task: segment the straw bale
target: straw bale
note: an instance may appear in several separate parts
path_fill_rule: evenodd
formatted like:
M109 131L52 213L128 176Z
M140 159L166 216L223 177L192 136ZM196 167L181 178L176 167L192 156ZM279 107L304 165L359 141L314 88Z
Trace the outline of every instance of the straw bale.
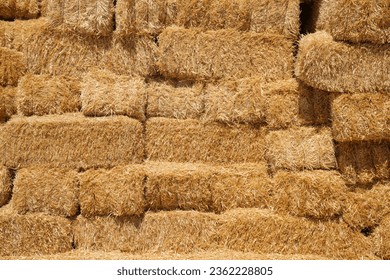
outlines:
M151 160L161 161L182 162L206 162L223 163L246 162L262 162L264 159L265 145L265 129L242 125L233 127L229 127L221 124L204 124L196 120L181 120L162 118L150 118L146 124L146 148L147 158Z
M71 222L66 218L51 216L43 214L36 214L22 215L15 214L11 215L0 215L0 241L2 245L0 248L0 256L11 256L39 254L50 254L66 252L72 250L72 239Z
M221 218L218 230L220 244L225 248L247 252L248 251L267 254L307 254L327 256L333 258L352 259L373 258L371 244L362 234L353 231L343 223L329 222L315 222L300 218L289 216L277 215L272 212L266 210L250 209L239 209L226 212Z
M39 117L15 117L5 124L0 132L0 143L4 144L0 147L2 155L1 159L5 162L7 166L16 168L39 164L53 167L74 168L109 167L117 165L142 162L144 158L143 124L136 120L121 116L97 118L86 118L78 114L65 114L63 115L51 115Z
M26 70L26 62L23 53L13 50L8 48L0 47L0 86L15 86L18 84L18 80L23 76Z
M279 213L324 220L336 218L342 215L346 207L346 196L345 194L348 190L343 180L338 172L317 170L318 171L288 172L283 171L276 173L273 180L274 186L274 192L272 204L274 209Z
M101 169L93 170L89 170L84 173L80 174L80 200L81 214L86 217L99 216L122 216L139 215L143 213L145 208L144 187L145 173L142 166L134 165L122 166L118 166L109 170Z
M0 166L0 207L8 203L11 197L12 187L12 181L11 172L4 166Z
M387 215L385 219L381 222L380 226L375 230L373 239L374 241L375 251L376 255L383 259L388 260L390 260L390 215Z
M300 41L295 73L297 77L308 85L323 90L331 92L373 93L375 92L390 93L390 45L355 44L351 44L344 42L335 42L332 37L324 31L304 36Z
M317 26L317 30L324 30L330 33L337 40L348 41L356 43L363 42L368 42L376 44L383 44L390 43L390 12L388 0L379 0L375 1L365 0L354 1L342 0L323 0L319 6Z
M332 105L332 122L333 136L336 141L345 142L350 141L390 140L390 110L386 111L390 108L390 95L386 94L343 94L333 100Z
M310 127L294 127L286 130L272 131L266 137L266 144L267 148L266 155L269 164L272 170L285 169L293 170L312 169L332 169L336 167L336 160L332 137L330 128L324 127L320 128Z
M19 82L16 100L18 113L27 116L36 115L57 114L61 114L79 111L81 107L80 96L80 84L78 79L64 76L58 76L52 77L49 75L40 75L26 74Z
M291 78L293 61L292 50L292 42L280 35L268 34L260 34L252 32L239 32L231 29L203 32L198 29L183 29L175 27L171 27L164 30L159 37L159 60L157 64L159 70L164 76L172 78L201 80L203 79L240 78L252 76L262 76L266 81Z
M380 180L390 179L390 146L389 142L375 143L377 142L354 142L350 143L346 142L344 143L339 143L336 147L338 165L345 181L349 184L368 184Z
M16 114L16 106L15 102L16 94L17 91L15 87L1 87L0 85L0 123L8 120L12 115Z
M40 13L40 0L3 0L0 4L0 19L4 20L23 19L33 19L39 17Z
M120 115L124 115L138 119L142 121L145 119L146 93L146 85L143 79L139 78L133 78L126 76L119 76L108 71L102 70L94 70L84 76L81 89L81 93L82 111L85 116L99 116Z
M390 201L390 183L378 183L371 189L356 189L355 192L350 192L348 195L348 206L343 216L343 220L351 227L358 230L369 229L379 225L381 221L386 215L390 214L390 206L388 202Z
M104 36L108 35L114 31L114 1L110 0L60 0L62 1L54 0L48 0L46 13L52 27L56 27L65 31L75 31L82 34Z
M204 111L204 107L203 84L197 83L189 85L187 84L182 85L169 82L159 83L161 82L153 82L148 85L147 91L148 95L147 116L150 117L161 117L181 119L199 119Z

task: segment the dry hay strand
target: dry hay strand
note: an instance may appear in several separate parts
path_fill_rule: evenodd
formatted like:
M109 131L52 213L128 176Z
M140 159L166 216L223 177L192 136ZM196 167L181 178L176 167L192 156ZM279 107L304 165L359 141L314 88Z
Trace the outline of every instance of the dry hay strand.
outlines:
M101 36L106 36L110 34L114 31L114 11L115 13L114 1L110 0L60 0L62 1L54 0L47 0L46 15L50 20L50 25L63 31L75 31L83 34Z
M19 114L27 116L35 115L60 114L75 112L79 112L81 107L80 94L80 84L78 79L64 76L37 75L27 74L19 81L18 90L16 98L17 109Z
M338 166L347 184L369 184L379 180L390 179L390 146L389 142L378 143L374 142L354 142L350 143L346 142L344 143L338 143L336 147Z
M81 90L82 113L86 116L100 116L123 115L137 119L141 121L145 120L146 92L146 85L143 79L139 78L132 78L128 76L120 76L105 70L93 70L86 74L83 79Z
M389 45L358 44L354 45L343 42L336 42L330 35L325 32L318 32L313 34L307 35L300 40L299 49L295 71L297 77L308 85L325 91L345 93L343 92L360 93L375 92L386 93L390 93L390 49Z
M344 142L351 141L363 141L390 140L390 95L386 94L343 94L333 100L332 105L332 124L333 136L336 141Z
M270 166L273 171L280 169L296 170L309 169L331 169L336 168L336 160L332 137L330 128L324 127L320 128L310 127L294 127L286 130L272 131L266 137L266 147L267 145L266 157Z
M68 219L60 217L56 217L43 214L32 214L26 215L11 214L7 215L0 215L0 241L2 245L0 248L0 256L16 256L21 255L26 256L36 254L51 254L60 253L72 250L72 242L73 238L72 234L71 223Z
M19 214L24 214L32 212L42 212L53 215L57 215L67 217L71 217L77 215L79 206L78 199L78 175L76 171L58 168L56 169L51 169L40 167L33 167L29 168L24 168L17 171L14 183L13 195L12 199L13 207Z
M300 254L319 255L326 256L333 259L354 259L373 258L371 242L365 237L359 233L353 231L343 223L329 222L315 222L302 218L298 218L290 216L277 215L267 210L249 209L237 209L226 212L221 217L218 228L219 242L224 248L246 252L254 252L266 254Z
M147 89L148 100L147 109L147 117L160 117L182 119L200 119L204 111L204 104L203 85L202 83L188 84L181 84L168 81L168 82L150 82Z
M358 230L371 229L379 225L384 217L390 213L390 207L389 203L390 199L390 183L378 183L373 186L373 188L368 190L364 189L358 189L354 192L350 192L348 195L348 206L343 216L343 220L352 228Z
M147 158L154 161L189 162L207 162L220 163L251 162L255 163L264 161L265 143L265 128L254 128L250 126L244 125L229 127L222 124L204 124L197 120L181 120L162 118L150 118L146 124L146 148Z
M22 19L26 20L27 19L33 19L39 17L40 13L40 0L3 0L0 4L0 19L5 20Z
M26 61L23 53L13 50L8 48L0 47L0 86L17 86L19 79L23 76L26 71Z
M80 174L80 202L81 214L86 217L101 216L123 216L140 215L144 212L145 206L144 190L145 172L142 166L138 165L131 165L127 166L118 166L109 170L101 169L93 170L89 170L84 173Z
M12 178L10 170L4 166L0 166L0 207L8 203L11 197L12 187Z
M378 228L376 228L373 237L374 246L375 250L375 254L382 259L389 260L390 260L390 215L387 215L385 219L383 220Z
M336 218L342 215L345 211L347 198L345 194L348 190L343 180L338 172L317 170L318 171L288 172L283 171L276 173L273 179L274 189L272 199L272 205L276 212L283 214L287 214L300 217L304 217L322 220L327 220Z
M15 117L5 124L0 132L2 160L10 167L18 168L33 165L44 165L52 167L71 168L109 167L117 165L142 162L144 158L144 150L143 127L139 121L122 116L95 118L86 118L79 114L66 114L62 115L50 115L39 117Z
M239 32L231 29L203 32L198 29L184 29L175 27L171 27L164 30L159 37L159 59L157 63L160 73L167 77L180 79L207 80L214 80L224 78L240 78L254 76L262 76L266 81L274 80L287 79L291 78L293 61L292 50L292 42L280 35L266 34L260 34L252 32Z
M319 17L316 25L318 30L324 30L330 33L337 40L354 42L352 43L368 42L376 44L383 44L390 43L390 9L388 0L371 1L369 0L352 1L344 0L323 0L318 11Z
M12 115L16 114L16 106L15 101L17 90L15 87L1 87L0 85L0 123L3 122L7 121Z

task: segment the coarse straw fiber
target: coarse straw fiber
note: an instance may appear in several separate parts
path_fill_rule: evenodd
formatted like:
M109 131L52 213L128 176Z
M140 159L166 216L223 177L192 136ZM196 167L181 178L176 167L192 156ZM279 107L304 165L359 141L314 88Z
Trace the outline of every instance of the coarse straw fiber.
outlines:
M27 19L33 19L39 17L40 13L40 0L2 0L0 4L0 20Z
M373 237L376 255L382 259L389 260L390 260L390 215L387 215L386 217L381 223L377 229L376 227Z
M266 128L256 128L245 125L231 127L221 124L204 124L197 120L190 119L186 120L180 120L164 118L149 118L146 124L146 151L148 159L154 161L186 162L223 163L239 163L250 162L255 163L264 161Z
M136 32L140 33L144 32L157 34L167 27L174 25L186 28L199 28L206 30L228 29L229 28L243 31L266 32L283 35L295 41L299 32L299 0L227 0L160 0L156 1L144 0L136 1L118 0L116 7L116 25L119 33L125 35Z
M3 122L7 121L12 115L16 114L16 107L15 100L17 91L17 87L1 87L0 85L0 123Z
M385 183L377 183L370 189L357 188L354 192L348 193L348 206L343 216L343 220L351 227L358 230L371 229L379 225L384 217L390 213L390 207L389 203L390 199L390 182Z
M145 173L144 168L140 165L129 165L125 166L118 166L109 170L103 169L89 170L80 174L80 203L81 213L84 217L103 216L125 216L140 215L144 213L145 207L144 189Z
M390 178L390 142L384 142L380 143L376 142L345 142L336 144L336 151L338 166L342 174L344 179L347 183L352 185L357 184L369 184L379 180L385 180Z
M51 114L61 114L81 111L80 110L81 106L80 95L80 83L79 79L65 76L51 76L46 74L40 75L28 74L21 78L18 85L18 89L16 97L16 102L18 113L26 116L39 115L39 116Z
M334 99L332 103L332 124L333 136L336 141L344 142L351 141L371 141L390 140L390 94L368 94L343 94Z
M169 81L162 82L156 81L148 83L147 94L148 98L147 111L147 117L160 117L182 119L200 119L204 111L204 104L203 83L198 83L192 84Z
M11 197L12 187L12 179L10 169L9 171L7 167L0 165L0 207L8 203Z
M142 162L144 158L144 150L143 127L139 121L122 116L95 118L87 118L79 114L66 114L62 115L50 115L39 117L14 117L0 129L0 151L2 155L0 158L7 166L17 168L33 165L44 165L52 167L71 168L111 167L116 165Z
M0 86L17 86L19 79L23 76L26 71L26 61L23 53L13 50L8 48L0 47Z
M240 78L254 76L262 76L266 81L288 79L292 77L293 51L292 42L280 35L249 32L241 32L231 29L203 32L199 29L186 29L175 27L171 27L164 30L159 37L159 58L157 65L159 70L165 77L182 79L205 80L215 80L223 78Z
M349 41L354 43L367 42L378 44L386 44L390 43L390 8L388 0L378 0L374 1L370 0L360 0L356 1L340 0L322 0L318 12L319 16L316 26L318 30L323 30L329 32L336 40Z
M320 128L312 127L294 127L289 129L269 132L266 137L266 147L267 145L266 156L267 160L270 166L273 171L281 169L295 170L312 169L323 169L327 170L336 168L336 160L332 137L330 128L324 127Z
M273 179L274 188L272 200L273 209L277 212L283 214L287 214L300 217L314 218L320 220L327 220L337 218L345 212L347 198L346 194L348 190L342 178L338 172L332 171L315 170L313 171L289 172L282 171L277 172Z
M39 212L43 212L52 215L71 217L77 215L79 207L78 198L79 189L78 182L78 175L76 171L61 168L51 169L43 167L35 166L33 167L19 169L16 173L14 184L12 200L13 208L20 214Z
M123 115L137 119L141 121L145 120L145 111L147 94L146 91L146 85L143 79L117 75L107 70L92 70L84 76L81 88L81 95L82 111L85 116L100 116Z
M30 214L26 215L12 214L0 214L0 241L2 245L0 248L0 256L17 256L22 255L24 256L42 254L42 255L60 253L72 250L72 234L71 221L65 218L61 217L52 216L44 214Z
M114 31L114 14L115 12L114 1L110 0L52 0L47 0L47 16L50 20L50 25L65 31L75 31L83 34L101 36L106 36L110 34Z
M361 234L352 230L344 223L330 222L316 222L308 220L304 218L298 218L287 215L278 215L268 210L248 209L237 209L226 212L219 221L218 230L219 242L224 248L246 252L254 252L266 254L301 254L320 255L327 256L333 259L367 259L374 258L371 243L368 239Z
M308 85L325 91L342 93L346 92L353 93L390 93L390 45L356 44L351 44L343 42L337 42L327 33L322 31L307 35L300 40L297 61L295 67L295 73L297 77Z

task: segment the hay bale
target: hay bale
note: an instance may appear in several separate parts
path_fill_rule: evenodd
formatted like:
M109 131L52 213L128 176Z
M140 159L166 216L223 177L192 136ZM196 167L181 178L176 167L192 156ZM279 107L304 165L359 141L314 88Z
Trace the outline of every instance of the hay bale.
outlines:
M0 47L0 86L15 86L18 84L18 80L23 76L26 71L26 62L23 53L7 48Z
M336 167L336 160L331 132L329 128L325 127L321 128L309 127L296 127L285 130L270 132L266 137L266 147L267 145L266 157L270 165L272 170L285 169L293 170L312 169L332 169Z
M60 217L56 217L43 214L36 214L22 215L14 214L12 215L0 215L0 241L2 245L0 248L0 256L17 256L21 255L26 256L36 254L49 254L60 253L72 250L72 239L71 223L68 219Z
M223 163L246 162L262 162L264 159L265 143L265 129L243 125L234 127L230 127L220 124L204 124L196 120L181 120L162 118L150 118L146 124L146 151L148 159L158 161L185 162L204 162Z
M332 103L332 124L333 136L336 141L344 142L349 141L361 141L390 140L390 95L384 94L344 94L334 99Z
M274 186L272 200L272 205L276 212L283 214L287 214L300 217L315 218L313 219L326 220L336 218L342 215L346 208L346 196L345 194L348 190L343 180L338 172L317 170L318 171L288 172L283 171L276 173L273 179Z
M338 166L347 184L369 184L379 180L385 180L390 178L390 146L389 142L378 143L374 142L354 142L350 143L347 142L343 143L338 143L336 147L336 151Z
M388 0L371 1L367 0L353 2L346 0L324 0L319 7L319 17L316 25L318 30L323 30L329 32L337 40L348 41L356 43L364 42L368 42L376 44L383 44L390 43L390 12Z
M0 123L3 122L7 121L12 115L16 114L16 106L15 102L16 94L17 91L15 87L1 87L0 85Z
M385 260L389 260L390 258L390 215L387 215L385 219L381 222L380 226L375 230L373 238L375 249L375 254L381 258Z
M11 172L4 166L0 166L0 207L8 203L11 197L12 187L12 181Z
M104 70L94 70L84 76L81 91L82 112L86 116L98 116L123 115L141 120L142 122L145 118L146 94L146 85L142 78L131 78L127 76L119 76Z
M26 74L19 82L16 100L18 113L27 116L36 115L57 114L61 114L79 111L81 107L80 96L80 84L78 79L64 76L58 76L52 77L49 75L40 75Z
M72 168L110 167L116 165L142 162L144 158L143 126L139 121L122 116L98 118L86 118L78 114L67 114L63 115L51 115L40 117L15 117L5 124L0 131L0 137L2 160L10 167L18 168L33 165L45 165L53 167Z
M0 18L4 20L23 19L33 19L39 17L40 13L40 0L5 0L0 3Z
M189 85L187 84L177 84L170 82L153 82L148 84L147 92L148 96L147 113L147 117L160 117L182 119L200 119L204 111L204 105L203 84L197 83Z
M283 36L270 34L260 34L252 32L248 32L244 33L229 29L225 30L211 31L202 32L200 29L183 29L175 27L171 27L164 30L159 37L159 60L157 64L159 70L164 76L172 78L201 80L206 79L214 80L224 78L240 78L252 76L262 76L266 81L291 78L292 66L293 61L292 52L292 42L288 40Z
M75 31L82 34L102 36L106 36L114 31L114 1L110 0L85 0L81 1L77 0L48 0L46 10L47 16L50 20L50 25L61 30L68 31Z
M272 212L266 210L250 209L239 209L226 212L221 218L218 228L219 242L224 248L247 252L254 252L268 254L309 254L327 256L333 258L352 259L373 258L371 243L361 234L353 231L343 223L329 222L315 222L300 218L277 215Z
M109 170L101 169L93 170L89 170L84 173L80 174L80 200L81 214L86 217L101 216L120 216L141 215L144 211L145 207L144 188L145 173L142 166L134 165L121 167L119 166Z
M382 219L388 214L390 213L390 206L388 202L390 199L390 183L376 183L372 189L356 189L355 191L348 194L348 206L343 216L343 220L351 227L357 230L372 229L380 224Z
M354 45L343 42L336 42L330 35L325 32L319 32L307 35L300 40L299 49L295 71L296 76L308 85L325 91L345 93L343 92L360 93L375 92L386 93L390 93L390 49L389 45L358 44Z

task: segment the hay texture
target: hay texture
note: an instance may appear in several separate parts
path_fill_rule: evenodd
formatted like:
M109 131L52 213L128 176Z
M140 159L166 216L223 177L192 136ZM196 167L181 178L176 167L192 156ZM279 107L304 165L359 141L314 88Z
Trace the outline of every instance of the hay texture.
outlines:
M330 35L325 32L319 32L307 35L300 40L299 49L295 71L297 77L308 85L323 90L332 92L371 93L377 92L386 93L390 93L390 49L389 45L382 45L360 44L354 45L342 42L336 42Z
M339 143L336 147L338 165L345 181L349 184L369 184L379 180L390 179L390 146L389 142L378 143L374 142L354 142L350 143L346 142L344 143Z
M47 0L47 16L50 20L50 25L65 31L75 31L82 34L102 36L106 36L113 32L114 28L114 1L110 0L82 0L84 1L76 0Z
M8 203L11 197L12 187L12 181L11 172L4 166L0 166L0 207Z
M90 72L84 76L81 89L81 93L82 111L85 116L100 116L123 115L141 120L141 121L145 119L146 94L146 85L142 78L131 78L127 76L120 76L116 75L111 72L102 70L96 70Z
M13 50L8 48L0 47L0 86L15 86L18 84L18 80L23 76L26 71L26 62L23 53Z
M349 141L371 141L390 140L390 94L343 94L333 100L332 105L332 124L333 136L336 141L344 142Z
M284 130L270 132L266 137L266 144L267 148L266 155L269 164L272 170L285 169L293 170L314 169L331 169L336 168L336 160L332 137L330 129L325 127L321 128L307 127L300 127Z
M292 42L280 35L266 34L260 34L251 32L243 33L231 29L223 30L202 32L200 29L183 29L175 27L171 27L164 30L159 37L159 54L158 67L160 72L166 77L183 79L208 80L214 80L222 78L240 78L257 75L261 76L266 80L286 79L291 78L292 66L293 61L292 56Z
M16 94L17 91L15 87L1 87L0 85L0 123L3 122L7 121L12 115L16 114L16 106L15 102Z
M0 256L15 256L22 255L24 256L36 254L51 254L60 253L72 250L72 237L71 222L67 219L60 217L56 217L43 214L33 214L25 215L11 214L9 215L0 215L0 240L2 245L0 248Z
M317 170L315 171L289 172L281 171L276 174L273 179L274 187L272 201L273 209L279 213L302 217L312 218L320 220L327 220L341 216L345 210L347 198L345 194L348 190L341 176L337 172Z
M0 19L4 20L23 19L32 19L37 18L40 14L40 0L5 0L0 3Z
M364 42L368 42L376 44L385 44L390 43L390 12L388 0L371 1L369 0L352 1L344 0L323 0L319 6L318 19L316 26L318 30L324 30L330 33L337 40L348 41L356 43Z
M171 82L156 82L158 81L149 83L147 90L148 99L147 112L147 117L160 117L182 119L200 119L204 111L204 102L203 85L202 83L190 84L178 84Z
M78 79L62 76L39 75L27 74L19 81L18 90L16 101L18 113L25 116L38 115L40 116L50 114L61 114L79 111L81 107L80 94L80 84Z
M4 125L0 133L2 159L8 166L17 168L32 165L45 165L53 167L72 168L108 167L122 164L139 163L144 159L143 136L143 128L141 122L122 116L98 118L86 118L78 114L66 114L64 115L51 115L40 117L17 117L12 119Z
M142 166L132 165L123 167L118 167L108 170L103 169L89 170L84 173L80 174L80 200L81 214L86 217L101 216L122 216L141 215L145 210L144 187L145 173Z
M343 223L329 222L313 222L305 219L289 216L277 215L267 210L249 209L239 209L226 212L220 219L218 228L219 242L224 248L246 252L250 251L259 253L286 254L309 254L327 256L333 258L354 259L373 258L371 244L362 234L353 231Z
M373 238L375 246L375 251L376 255L383 259L388 260L390 260L390 216L388 215L382 222L380 226L376 229Z
M223 163L246 162L261 162L264 160L265 144L265 128L254 128L249 126L243 125L235 127L230 127L220 124L204 124L196 120L180 120L164 118L150 118L146 124L146 148L147 158L154 161L187 162L206 162Z

